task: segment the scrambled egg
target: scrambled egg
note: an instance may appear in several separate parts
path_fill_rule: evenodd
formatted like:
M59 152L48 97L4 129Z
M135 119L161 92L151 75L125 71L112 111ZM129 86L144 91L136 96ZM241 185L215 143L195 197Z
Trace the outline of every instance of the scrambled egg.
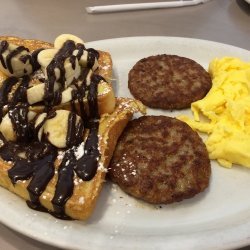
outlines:
M195 119L188 118L187 116L180 116L179 119L186 122L194 129L208 134L206 144L210 159L216 159L223 167L232 167L233 163L245 166L250 168L250 63L246 63L237 58L225 57L221 59L214 59L209 66L209 72L211 75L213 83L212 87L206 97L201 100L192 103L191 108Z

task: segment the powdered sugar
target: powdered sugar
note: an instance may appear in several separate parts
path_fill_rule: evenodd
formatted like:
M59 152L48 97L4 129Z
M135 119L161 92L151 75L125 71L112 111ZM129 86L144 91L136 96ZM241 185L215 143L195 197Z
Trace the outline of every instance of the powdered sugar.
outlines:
M81 204L84 204L85 200L83 196L81 196L78 201L80 205Z
M82 142L79 146L74 148L74 152L77 160L81 158L84 154L85 153L84 150L84 142Z

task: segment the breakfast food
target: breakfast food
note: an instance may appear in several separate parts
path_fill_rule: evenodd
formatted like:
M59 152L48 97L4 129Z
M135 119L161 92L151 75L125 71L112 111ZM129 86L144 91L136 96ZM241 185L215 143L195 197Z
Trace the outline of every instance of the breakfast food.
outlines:
M133 196L153 204L165 203L165 204L183 200L189 198L202 191L208 186L211 172L211 167L206 148L202 140L195 131L194 131L186 124L174 118L163 116L142 116L140 118L130 121L119 139L112 159L110 164L109 175L112 181L118 184L124 191Z
M110 82L112 71L112 65L110 55L106 52L87 49L81 39L72 35L64 34L55 39L54 48L50 44L34 40L26 40L10 37L0 37L0 97L1 122L0 127L0 185L26 200L29 207L40 211L46 211L61 219L86 219L91 215L105 178L106 170L119 136L134 112L139 111L144 111L143 105L138 101L122 98L115 100Z
M226 57L219 59L214 59L209 66L209 71L212 77L213 85L211 89L205 98L196 102L192 103L191 108L194 115L194 120L186 116L181 116L178 118L186 122L194 129L208 134L208 137L205 143L208 151L210 159L216 159L221 166L228 167L232 167L232 164L239 164L246 167L250 167L250 81L250 63L244 62L237 58Z
M128 86L133 96L147 106L152 108L169 109L178 109L189 108L192 102L203 98L207 93L211 87L211 78L204 68L193 60L175 55L167 55L163 54L163 55L150 56L142 59L136 63L129 73Z
M79 86L73 81L75 77L80 78L87 86L93 73L101 75L105 80L98 83L98 108L99 114L113 112L115 105L115 97L112 87L110 83L112 75L112 60L109 52L99 51L99 52L91 48L89 49L85 48L83 41L78 37L68 34L62 34L56 38L54 45L43 41L4 36L0 37L0 83L2 84L6 81L10 89L7 88L3 90L10 93L8 95L4 94L6 102L16 101L13 99L23 99L27 98L28 109L37 112L42 112L47 104L53 101L52 106L57 109L61 108L70 110L74 104L75 108L79 109L79 104L78 100L79 94ZM55 74L56 80L49 84L45 82L46 73L48 64L51 63L50 70L53 71L53 57L57 52L62 44L69 39L73 39L79 45L75 49L72 42L67 45L72 51L71 57L66 59L64 63L65 71L63 68L55 70ZM22 90L27 88L27 93L22 96ZM84 95L84 89L81 89L81 95ZM87 105L87 101L84 97L84 104ZM22 83L19 77L23 77ZM84 67L84 71L79 70ZM21 84L21 88L17 87Z

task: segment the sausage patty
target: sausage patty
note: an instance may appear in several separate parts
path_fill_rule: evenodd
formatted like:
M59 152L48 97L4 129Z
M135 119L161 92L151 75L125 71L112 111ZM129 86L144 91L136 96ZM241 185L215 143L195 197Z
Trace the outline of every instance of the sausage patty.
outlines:
M177 119L164 116L145 116L130 121L119 140L110 165L109 174L111 180L119 185L127 193L150 203L159 204L165 204L183 200L183 199L192 197L203 190L208 186L211 172L210 162L206 148L202 140L197 133L190 128L187 124Z
M199 64L193 60L175 55L167 55L162 55L152 56L142 59L136 63L129 73L128 86L133 96L147 106L152 108L171 109L181 109L190 107L191 103L204 97L212 86L210 74Z

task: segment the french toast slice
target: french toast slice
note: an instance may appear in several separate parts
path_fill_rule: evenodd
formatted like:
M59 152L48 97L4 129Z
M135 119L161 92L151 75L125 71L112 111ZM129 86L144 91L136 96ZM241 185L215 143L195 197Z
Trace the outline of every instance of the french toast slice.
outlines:
M48 212L61 219L74 219L85 220L91 215L102 186L108 165L113 153L117 140L133 113L139 111L144 112L144 106L138 101L130 99L115 99L112 88L109 82L112 76L112 63L110 55L106 52L98 52L93 49L86 49L81 39L72 35L66 34L60 36L55 40L54 48L50 48L50 44L46 43L43 50L35 51L43 42L32 40L21 40L11 37L2 37L0 41L0 68L3 72L0 87L0 120L0 185L25 199L28 206L33 209ZM33 94L39 100L38 105L33 105ZM36 88L36 92L28 93L31 88ZM25 46L30 46L28 50ZM31 55L30 50L34 50Z
M117 99L115 110L110 114L106 113L101 116L98 133L100 153L100 158L98 164L98 168L94 178L89 181L82 181L75 173L74 178L74 190L72 196L67 201L64 207L65 211L64 210L65 215L69 218L80 220L85 220L89 218L93 211L99 194L104 182L108 165L110 161L118 139L123 130L135 112L145 112L144 106L138 101L130 99L121 98ZM8 175L8 171L13 167L13 163L5 161L0 158L0 185L28 201L30 200L30 195L27 189L32 179L30 179L23 181L18 181L13 185ZM52 201L55 191L58 178L58 168L62 160L60 156L61 152L57 157L55 164L55 173L53 177L49 182L46 188L40 196L39 201L43 207L53 214L54 209Z
M114 109L115 105L115 97L111 82L112 78L112 60L111 55L107 52L98 50L99 54L98 62L99 66L94 72L94 73L102 76L105 80L101 82L98 86L98 106L99 114L107 113L111 113ZM17 37L11 36L0 36L0 41L6 41L9 43L19 46L23 46L28 49L31 53L39 50L43 48L44 49L51 49L54 45L50 43L44 41L32 39L25 39ZM40 102L36 104L30 105L30 110L37 112L41 112L45 109L43 103ZM70 103L70 101L56 105L55 109L66 109L71 110ZM4 81L9 77L0 70L0 87ZM32 85L37 85L37 81L32 81ZM86 106L87 103L86 98L84 101Z

